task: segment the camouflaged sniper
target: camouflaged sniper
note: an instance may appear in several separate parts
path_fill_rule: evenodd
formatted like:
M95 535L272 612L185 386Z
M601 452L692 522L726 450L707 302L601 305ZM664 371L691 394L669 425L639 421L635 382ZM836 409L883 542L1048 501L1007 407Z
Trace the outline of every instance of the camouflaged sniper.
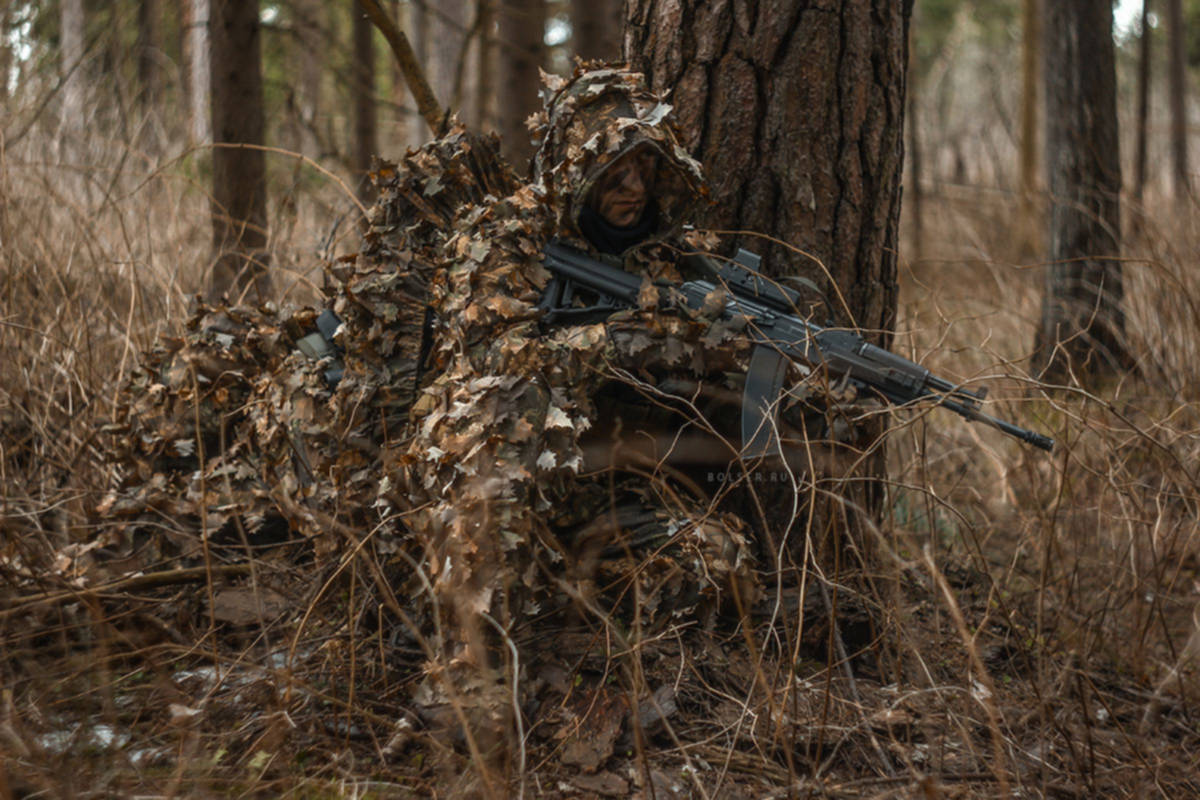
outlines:
M552 104L540 119L536 180L522 185L498 156L497 141L455 127L448 135L376 171L379 193L361 251L329 265L329 302L342 322L333 335L345 369L335 391L325 381L326 365L293 349L318 318L314 310L201 309L180 341L167 342L136 376L118 417L124 443L115 453L124 477L104 508L133 526L157 531L164 515L171 517L175 552L197 553L198 541L281 527L311 540L319 566L343 557L350 542L364 541L389 563L393 590L422 634L432 637L457 688L480 696L480 714L502 714L510 701L491 673L482 613L513 630L574 605L559 580L615 613L631 597L640 596L642 625L662 625L685 614L710 617L736 585L745 602L753 602L756 586L746 525L658 475L588 466L588 437L613 414L605 389L640 375L700 377L746 373L750 347L734 328L698 313L660 314L655 303L615 314L604 323L544 331L536 308L549 278L540 261L546 242L558 235L590 249L578 232L577 213L597 175L631 146L653 146L660 154L655 194L660 213L652 237L620 257L626 271L655 279L680 280L677 234L704 190L698 165L683 151L669 121L669 107L626 70L579 70L571 80L549 79ZM433 312L428 364L418 370L418 346L426 308ZM416 694L423 708L446 700L436 679ZM594 523L617 519L615 529Z
M743 346L716 332L708 320L660 317L654 309L628 311L600 324L544 331L537 308L549 278L541 262L545 243L558 235L591 249L577 227L578 211L596 177L628 148L646 144L659 150L659 224L648 241L622 254L626 270L655 278L678 279L675 251L665 246L702 190L698 165L684 154L667 122L667 108L631 72L579 70L570 82L551 81L549 106L536 129L540 137L533 182L459 217L461 227L446 239L438 267L429 273L429 302L434 318L428 379L411 411L408 440L384 447L383 463L394 486L402 486L413 511L405 517L411 540L422 548L443 637L439 643L447 660L441 676L474 698L472 728L502 723L505 691L491 670L484 615L507 628L570 604L556 580L598 581L600 573L582 574L577 548L590 539L588 523L605 519L615 491L604 473L585 478L584 441L597 418L596 394L627 369L655 369L688 373L745 369ZM660 532L654 554L637 559L629 572L603 580L620 598L652 593L663 613L718 606L734 575L750 601L755 585L745 528L735 516L710 512L700 498L688 500L678 492L656 492L643 478L627 488L623 478L615 494L644 511ZM422 696L427 707L447 703L443 683L431 682ZM618 529L601 534L602 546L621 540L628 532ZM648 605L645 619L657 617Z
M657 278L677 278L675 254L661 244L680 230L684 215L700 197L702 182L698 164L685 154L667 120L668 107L645 89L639 75L621 70L580 70L572 80L549 79L549 106L534 126L539 142L533 183L471 215L472 225L446 241L445 267L432 277L430 299L436 321L429 382L413 410L412 437L402 458L406 483L427 500L429 511L413 515L410 525L425 531L439 553L435 586L446 582L447 602L485 603L516 576L504 577L504 564L528 561L538 524L564 525L584 462L580 440L595 419L594 393L614 376L609 365L667 358L686 371L720 362L737 369L735 348L719 340L703 344L710 325L685 319L635 321L636 312L611 322L679 341L677 347L645 348L631 356L606 325L578 326L548 333L541 328L537 307L549 278L540 261L548 239L562 236L592 250L578 230L578 213L590 187L606 166L634 146L651 145L661 154L655 188L660 224L648 241L624 254L625 269Z
M579 70L570 81L549 77L552 106L540 117L537 181L522 186L498 155L498 142L454 127L448 135L375 171L379 193L361 251L329 264L330 302L342 322L333 338L343 353L345 376L332 393L322 375L327 366L291 349L318 317L314 310L199 309L182 338L166 341L135 376L113 427L123 479L103 505L104 512L155 529L162 514L172 517L180 552L193 550L197 536L230 536L283 526L310 539L320 561L345 545L338 529L371 530L374 547L408 548L441 579L444 560L429 556L482 535L480 598L529 564L533 529L543 523L561 531L597 515L596 494L578 474L585 462L581 440L599 413L595 403L599 388L637 374L701 376L745 373L749 350L737 331L699 316L662 317L650 308L619 313L605 323L544 333L534 309L548 278L540 263L543 246L552 235L578 236L574 218L593 180L627 148L649 142L662 154L656 194L662 213L653 240L623 255L628 271L676 281L680 265L668 244L704 191L698 165L680 147L664 103L626 70ZM646 497L664 524L686 539L703 509ZM417 344L427 306L435 312L430 360L418 386ZM713 595L720 595L719 570L696 565L695 578ZM731 568L745 570L749 555L742 547ZM524 551L507 567L502 552ZM741 522L726 517L725 530L739 531ZM549 589L539 578L531 594Z

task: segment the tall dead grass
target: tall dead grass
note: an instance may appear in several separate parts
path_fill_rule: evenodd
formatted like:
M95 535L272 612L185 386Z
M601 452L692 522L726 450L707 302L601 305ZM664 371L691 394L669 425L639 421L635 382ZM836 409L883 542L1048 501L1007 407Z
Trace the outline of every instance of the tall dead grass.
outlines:
M953 188L931 202L936 258L910 265L903 276L901 336L924 364L994 386L992 400L1005 416L1055 436L1059 447L1049 458L945 416L931 416L896 441L890 474L926 501L909 533L925 535L926 547L958 557L992 578L987 610L963 644L988 640L988 626L1001 626L1027 643L1031 674L1011 684L1025 692L1026 716L1040 717L1034 739L1047 743L1057 738L1082 770L1076 745L1093 757L1104 736L1121 736L1130 744L1122 757L1130 783L1089 773L1080 790L1092 796L1174 796L1195 787L1169 789L1153 780L1168 771L1182 776L1195 765L1174 743L1190 739L1197 633L1200 486L1197 482L1197 394L1200 279L1190 261L1199 243L1192 208L1177 209L1164 197L1149 198L1150 213L1134 208L1123 247L1126 335L1139 370L1089 392L1076 379L1063 386L1038 385L1027 376L1040 300L1041 263L1021 252L1016 202L1005 193ZM1142 704L1142 714L1119 710L1120 703ZM1164 750L1147 744L1164 736L1173 743ZM1072 712L1058 706L1066 696L1079 707ZM1174 718L1159 715L1168 706Z
M0 139L0 345L5 355L0 368L5 426L26 432L20 451L4 453L0 470L20 458L29 467L6 474L4 484L44 498L59 474L91 489L105 478L95 445L96 431L110 415L115 394L139 356L162 333L177 329L207 277L211 237L207 150L183 147L171 153L138 149L139 135L129 142L88 127L66 131L35 125L11 148ZM278 278L277 304L302 303L314 299L320 274L318 250L337 247L355 228L342 186L319 175L301 156L272 152L271 256Z

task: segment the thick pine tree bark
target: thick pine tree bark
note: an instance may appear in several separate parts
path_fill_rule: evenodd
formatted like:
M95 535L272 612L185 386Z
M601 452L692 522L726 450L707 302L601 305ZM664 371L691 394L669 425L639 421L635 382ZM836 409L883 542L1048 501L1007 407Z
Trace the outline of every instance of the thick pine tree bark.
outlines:
M571 0L570 8L572 32L572 45L575 55L584 59L602 59L608 61L618 61L621 56L621 27L623 3L619 0Z
M500 133L505 154L519 174L527 174L533 151L525 120L540 108L539 92L541 87L539 71L544 62L545 3L540 0L499 0L498 6L500 47L498 76L499 94L497 100Z
M353 162L359 197L368 203L371 199L372 189L368 176L372 158L378 151L376 128L375 81L375 64L373 40L373 25L356 3L350 7L353 18L353 105L354 127Z
M895 0L838 0L819 4L778 0L629 0L626 11L625 55L660 90L669 89L689 148L705 164L714 200L703 222L713 229L760 232L807 252L806 256L758 237L740 236L736 244L761 253L770 274L801 274L828 288L830 281L818 262L826 267L853 318L835 301L841 321L855 323L877 341L887 344L896 313L896 272L908 25L912 3Z
M267 300L270 288L267 264L266 174L264 152L254 147L263 145L264 120L259 9L258 0L211 0L210 44L213 151L213 196L212 211L215 258L208 295L215 300L227 295L234 300L242 298Z
M1181 0L1166 0L1168 44L1168 89L1171 118L1171 155L1174 193L1177 200L1184 201L1190 196L1190 180L1188 172L1186 90L1186 68L1185 35Z
M840 323L856 325L874 342L888 346L896 314L898 249L908 37L912 3L898 0L830 0L819 4L786 0L628 0L623 54L659 90L669 90L687 147L703 162L712 192L711 203L699 223L715 230L760 233L725 236L728 249L739 246L761 253L765 271L774 276L801 275L825 288ZM813 557L836 575L844 565L873 563L873 538L863 517L879 517L885 504L881 478L886 470L883 448L877 445L883 424L856 424L852 447L866 448L851 465L830 466L822 477L839 481L836 496L817 498L807 510L821 530ZM760 535L771 544L794 527L792 496L786 494L747 505L742 513L753 520L764 507ZM787 557L799 564L803 556L793 549Z
M1109 0L1057 0L1047 4L1044 33L1046 105L1056 113L1046 114L1046 163L1051 204L1049 261L1034 363L1047 380L1064 381L1071 372L1087 383L1110 375L1126 366L1121 271L1117 257L1120 243L1120 173L1116 103L1115 50L1112 35L1112 8Z

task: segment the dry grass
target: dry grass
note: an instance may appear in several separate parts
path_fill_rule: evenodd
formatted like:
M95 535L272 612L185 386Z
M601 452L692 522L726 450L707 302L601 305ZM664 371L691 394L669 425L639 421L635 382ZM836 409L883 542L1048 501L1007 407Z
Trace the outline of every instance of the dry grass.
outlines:
M588 638L574 676L536 663L524 677L551 688L567 679L559 706L524 710L529 733L493 796L601 791L601 778L660 797L1182 797L1198 793L1193 699L1200 492L1197 473L1200 373L1200 279L1188 258L1200 248L1200 232L1164 211L1126 246L1128 334L1142 371L1093 394L1074 386L1048 389L1024 378L1039 301L1039 262L1017 252L1012 197L959 187L930 198L925 260L904 265L897 348L945 375L991 386L994 413L1056 437L1060 448L1048 456L940 411L903 412L892 417L889 513L882 528L863 530L879 564L872 593L806 559L767 576L768 598L741 614L742 625L699 630L686 623L646 632L615 621L578 629L516 631L511 653L519 660L533 642L553 638L565 653ZM34 133L0 154L0 529L0 796L182 795L397 796L481 792L463 757L409 732L405 700L425 655L390 615L392 565L358 544L321 572L275 553L256 559L251 592L239 594L205 570L170 577L192 583L107 585L134 572L170 568L137 558L126 532L98 523L94 509L113 477L103 455L103 431L120 385L144 347L179 324L203 276L209 233L202 152L167 160L99 136ZM289 156L273 155L273 257L286 287L281 303L308 300L314 254L348 201ZM597 777L561 765L570 742L611 736L617 752ZM623 723L625 703L672 709L646 730ZM842 609L837 626L822 623L835 603ZM800 580L822 589L798 600Z

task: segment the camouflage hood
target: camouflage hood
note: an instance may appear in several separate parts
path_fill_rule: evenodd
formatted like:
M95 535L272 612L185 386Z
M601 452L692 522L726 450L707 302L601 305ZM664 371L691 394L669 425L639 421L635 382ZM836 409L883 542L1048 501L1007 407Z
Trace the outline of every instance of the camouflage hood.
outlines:
M659 241L677 235L699 201L708 194L700 164L685 151L670 116L672 106L646 88L643 75L623 68L610 68L596 62L579 64L571 79L543 75L545 108L529 121L538 147L533 166L533 177L555 214L559 234L580 238L579 217L588 194L606 168L635 147L650 145L659 155L652 193L658 213L657 227L648 241Z

